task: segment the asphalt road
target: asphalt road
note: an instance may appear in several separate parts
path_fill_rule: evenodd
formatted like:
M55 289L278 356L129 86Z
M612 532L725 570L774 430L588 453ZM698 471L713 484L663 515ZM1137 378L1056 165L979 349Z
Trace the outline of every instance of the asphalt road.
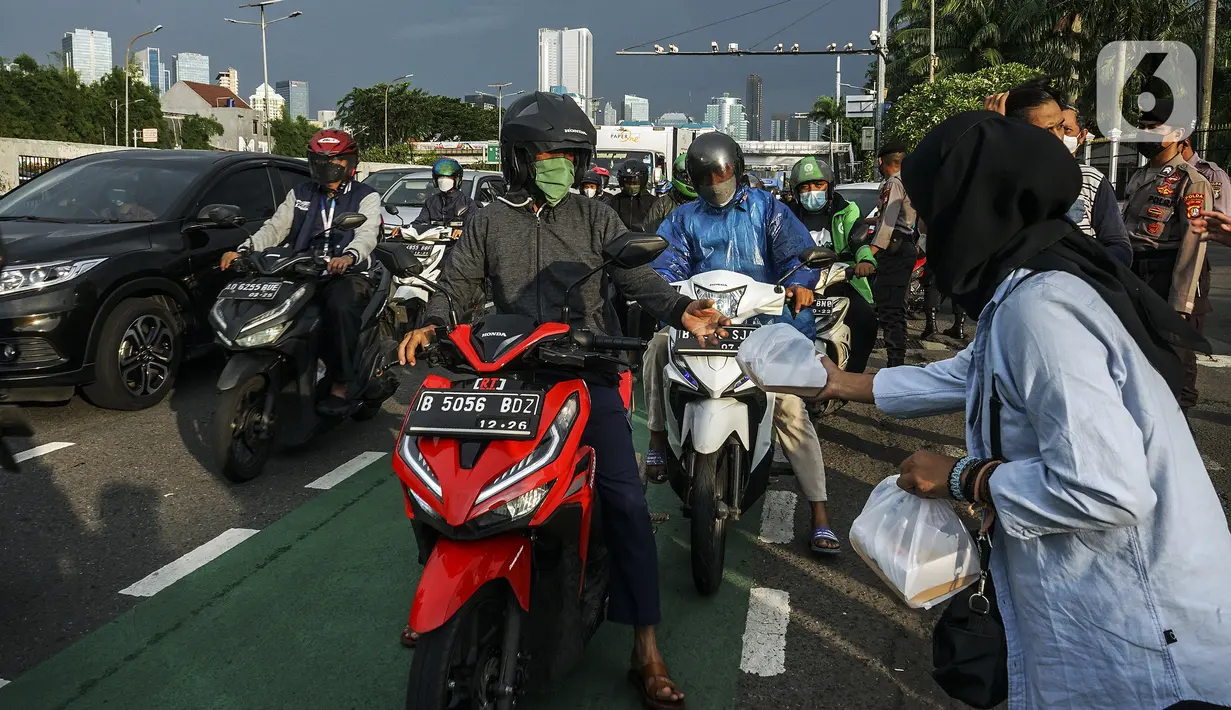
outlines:
M304 486L365 452L389 452L417 378L412 372L380 417L362 424L349 423L323 435L302 452L278 455L262 478L238 487L210 473L206 429L212 415L213 386L221 361L193 362L166 403L138 414L105 412L78 400L65 407L31 410L36 437L14 445L19 452L58 443L72 444L26 460L22 474L0 476L0 677L12 681L143 601L119 591L231 529L273 530L304 510L334 506L337 497ZM781 708L852 707L889 708L951 707L930 679L930 628L936 614L906 609L849 548L835 558L818 559L807 551L805 506L795 505L792 541L768 542L759 539L760 510L737 523L722 599L698 600L680 566L688 535L677 513L659 532L666 616L668 661L698 707ZM884 419L869 406L851 405L826 421L821 430L828 474L832 526L843 538L871 489L914 450L963 447L960 416L901 422ZM1220 359L1201 367L1202 404L1193 413L1194 431L1225 509L1231 502L1231 369ZM754 644L749 607L764 590L783 593L789 601L781 661L740 658ZM617 670L600 666L583 670L568 690L575 703L541 701L531 707L634 707ZM1215 311L1207 331L1219 354L1231 355L1231 252L1213 251ZM407 663L394 638L408 600L405 588L386 592L393 600L376 636L389 639L390 664ZM394 504L378 508L400 563L411 564L404 542L409 530ZM586 658L620 663L626 637L608 626ZM911 355L915 362L947 357L958 343L943 340ZM238 705L196 697L192 707L266 707L239 697ZM676 513L665 488L653 488L654 509ZM380 574L353 561L344 572L359 579ZM328 576L339 561L327 555L313 562ZM348 605L331 606L332 621L345 626ZM246 543L193 575L200 576L253 543ZM780 477L773 490L795 491L791 477ZM366 538L348 542L363 550L383 542ZM230 644L244 645L243 628ZM300 642L311 644L311 628Z

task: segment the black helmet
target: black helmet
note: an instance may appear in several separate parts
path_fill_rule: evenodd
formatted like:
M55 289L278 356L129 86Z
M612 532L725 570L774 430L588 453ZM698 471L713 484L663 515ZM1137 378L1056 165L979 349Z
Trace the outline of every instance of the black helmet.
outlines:
M733 197L743 176L745 163L742 150L736 141L726 134L711 132L698 136L688 148L686 161L688 174L692 184L699 196L714 206L725 206Z
M645 163L639 160L633 159L628 159L621 164L617 173L617 182L620 187L623 188L631 184L636 184L643 188L647 186L649 181L649 170Z
M601 190L605 181L603 176L593 169L591 169L586 172L584 176L579 182L579 186L583 186L588 184L596 186Z
M511 191L522 190L532 183L534 178L534 156L544 152L567 151L574 153L575 175L585 175L593 157L597 135L593 124L574 100L564 95L544 92L536 92L519 99L508 108L502 125L501 148L503 173Z

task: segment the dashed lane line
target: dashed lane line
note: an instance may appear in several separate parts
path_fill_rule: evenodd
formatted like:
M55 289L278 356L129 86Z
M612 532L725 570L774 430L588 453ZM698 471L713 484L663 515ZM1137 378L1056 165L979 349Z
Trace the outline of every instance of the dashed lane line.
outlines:
M40 445L19 453L15 454L14 458L16 462L20 463L61 449L69 447L74 445L74 443L64 442L52 442Z
M794 520L797 495L791 491L771 490L765 494L759 538L761 542L776 544L787 544L792 542L794 538Z
M785 670L786 635L790 614L789 595L786 591L768 588L753 587L750 592L750 599L742 645L740 668L743 672L763 677L770 677L782 674Z
M1211 355L1213 356L1198 355L1197 360L1197 364L1208 367L1215 368L1226 368L1231 367L1231 355Z
M327 490L340 483L359 471L374 463L387 455L387 452L365 452L321 477L307 484L306 488L322 490Z
M2 688L6 685L10 683L10 681L4 679L0 679L0 688Z
M140 597L151 597L197 569L207 564L258 532L254 529L231 528L220 535L152 573L141 580L120 591L121 594Z

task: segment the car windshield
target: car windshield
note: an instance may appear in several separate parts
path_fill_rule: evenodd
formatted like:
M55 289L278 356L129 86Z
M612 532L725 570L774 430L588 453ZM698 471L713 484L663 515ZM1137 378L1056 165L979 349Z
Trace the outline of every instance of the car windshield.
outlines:
M877 206L879 197L879 193L877 189L873 188L852 188L839 186L837 191L849 201L856 203L859 208L861 216L868 217Z
M406 175L406 172L399 170L386 170L384 171L379 171L369 174L362 182L370 186L379 192L383 193L400 178Z
M120 158L104 159L70 162L35 178L0 198L0 220L26 219L71 222L149 222L171 218L166 212L201 172L190 164Z
M440 192L429 174L425 176L412 176L404 177L394 184L384 195L383 202L390 205L416 207L423 207L428 196ZM464 194L470 195L472 183L471 179L464 179L460 188Z
M654 165L653 153L646 151L620 151L616 152L600 151L596 153L595 162L596 166L605 168L614 176L621 164L630 159L642 161L651 171Z

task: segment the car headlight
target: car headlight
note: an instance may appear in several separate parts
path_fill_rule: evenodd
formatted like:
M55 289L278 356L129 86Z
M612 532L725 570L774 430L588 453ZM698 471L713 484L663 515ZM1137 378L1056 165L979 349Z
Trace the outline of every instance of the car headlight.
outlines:
M257 347L274 343L283 333L288 327L289 323L281 323L249 334L238 337L235 342L239 347Z
M399 454L402 459L421 482L438 497L442 498L442 489L438 481L431 471L429 466L418 447L418 438L410 436L403 436L399 450Z
M739 305L746 290L746 285L724 291L714 291L694 285L694 291L698 300L712 299L717 310L729 318L735 318L739 311Z
M0 273L0 297L21 292L41 289L50 286L59 285L76 278L103 262L106 258L96 258L72 261L62 261L5 267Z
M254 318L245 325L240 331L242 333L250 331L260 326L283 316L293 308L307 293L307 286L300 286L287 300L277 307ZM237 342L243 341L242 336Z
M579 396L574 392L566 401L557 414L552 424L537 447L524 459L517 463L481 492L475 501L476 505L480 504L524 479L545 466L558 456L569 434L579 412Z
M524 517L533 515L547 496L552 486L552 482L547 483L503 504L476 518L474 522L479 529L489 529L493 527L503 525Z

